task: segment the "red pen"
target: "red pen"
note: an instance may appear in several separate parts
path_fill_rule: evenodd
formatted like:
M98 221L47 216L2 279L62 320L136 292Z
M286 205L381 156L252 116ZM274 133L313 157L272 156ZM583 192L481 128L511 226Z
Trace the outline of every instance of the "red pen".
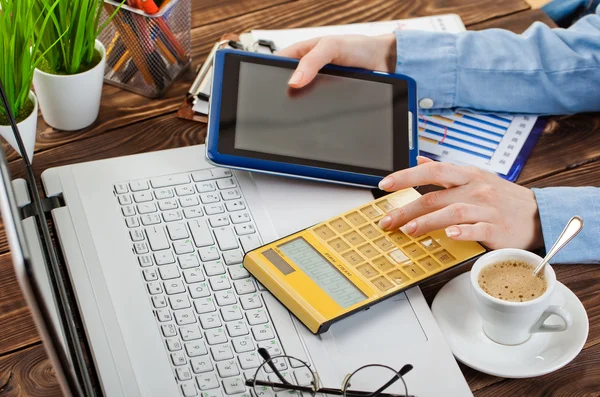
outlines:
M142 9L148 14L152 15L158 13L159 9L153 0L140 0L140 4Z

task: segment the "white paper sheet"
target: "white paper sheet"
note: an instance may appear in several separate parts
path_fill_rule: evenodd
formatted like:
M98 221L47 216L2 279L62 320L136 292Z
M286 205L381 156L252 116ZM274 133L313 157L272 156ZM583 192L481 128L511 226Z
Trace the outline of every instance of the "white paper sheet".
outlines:
M256 40L262 39L273 41L278 49L282 49L297 42L317 37L329 35L360 35L375 36L393 32L400 29L432 31L457 32L465 31L466 29L459 16L455 14L444 15L398 20L331 26L305 28L281 30L253 30L252 34Z

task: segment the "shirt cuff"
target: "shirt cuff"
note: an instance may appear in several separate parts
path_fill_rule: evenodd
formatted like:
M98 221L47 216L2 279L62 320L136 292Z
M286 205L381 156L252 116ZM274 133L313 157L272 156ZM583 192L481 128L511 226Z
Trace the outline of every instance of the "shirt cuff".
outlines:
M566 187L553 187L555 188L533 189L537 202L546 252L550 249L557 239L571 217L578 215L584 220L584 227L576 237L570 242L551 260L551 264L576 263L580 264L589 263L600 263L600 250L596 249L600 239L600 189L593 187L570 188Z
M457 83L457 58L456 35L451 33L405 30L395 31L397 56L396 73L407 75L415 80L417 85L419 112L427 113L434 112L454 107Z

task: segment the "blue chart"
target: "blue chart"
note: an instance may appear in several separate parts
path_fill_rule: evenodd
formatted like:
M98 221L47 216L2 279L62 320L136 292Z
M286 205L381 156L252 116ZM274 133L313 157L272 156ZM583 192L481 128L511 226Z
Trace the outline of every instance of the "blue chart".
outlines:
M461 164L474 165L506 176L510 171L534 126L536 121L536 117L526 116L502 116L461 112L447 115L420 115L418 124L419 130L419 143L420 151L430 155L436 159Z

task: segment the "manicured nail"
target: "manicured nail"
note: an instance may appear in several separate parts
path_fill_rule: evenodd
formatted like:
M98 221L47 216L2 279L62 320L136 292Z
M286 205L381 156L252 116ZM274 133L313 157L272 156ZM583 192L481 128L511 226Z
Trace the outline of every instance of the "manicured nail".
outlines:
M448 237L456 237L460 235L461 233L460 228L459 228L455 226L452 226L445 229L445 232Z
M386 229L391 225L392 219L390 216L386 216L380 220L378 224L378 226L382 229Z
M400 228L401 231L406 234L410 234L409 235L415 232L417 227L417 225L415 221L410 221L410 222Z
M379 182L378 186L380 190L384 190L392 187L394 183L393 179L389 177L387 177L385 178Z
M295 85L299 83L302 79L303 76L303 72L299 71L295 71L288 83L290 85Z

